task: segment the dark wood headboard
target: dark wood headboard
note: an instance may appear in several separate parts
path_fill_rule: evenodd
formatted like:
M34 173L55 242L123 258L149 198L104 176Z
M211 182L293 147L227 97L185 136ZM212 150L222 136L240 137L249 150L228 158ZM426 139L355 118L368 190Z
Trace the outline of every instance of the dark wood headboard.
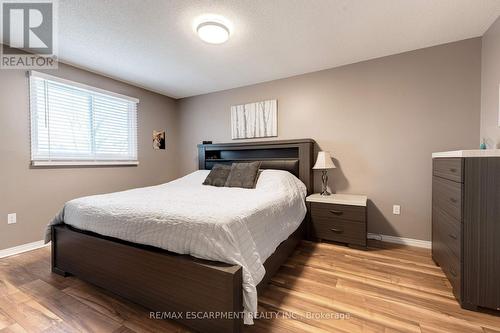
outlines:
M203 144L198 144L199 170L210 169L216 164L230 164L234 162L262 161L261 169L276 169L289 171L300 179L306 185L309 195L313 190L313 176L312 169L314 161L313 155L315 142L311 139L299 139L295 140L282 140L270 141Z

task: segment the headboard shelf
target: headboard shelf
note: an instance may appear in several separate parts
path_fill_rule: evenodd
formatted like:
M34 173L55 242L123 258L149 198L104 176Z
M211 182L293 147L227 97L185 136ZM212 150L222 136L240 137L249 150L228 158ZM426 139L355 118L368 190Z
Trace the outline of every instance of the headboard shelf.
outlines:
M216 164L230 164L234 162L241 162L262 161L261 169L276 169L289 171L300 179L307 186L308 194L312 192L313 181L312 172L313 160L314 140L310 139L299 139L295 140L286 140L247 142L218 143L214 144L198 144L199 158L199 169L210 169Z
M243 158L233 159L227 158L229 159L221 158L217 158L215 159L211 158L207 158L206 161L209 162L225 162L229 161L234 162L256 161L264 161L283 160L297 160L297 158L289 157L291 158Z
M298 143L309 143L313 144L315 143L314 139L306 138L304 139L297 139L281 140L259 141L242 141L226 143L199 144L198 143L198 147L202 146L206 146L212 148L216 148L221 147L234 149L234 147L255 146L274 146L272 145L284 146L288 144L294 145Z

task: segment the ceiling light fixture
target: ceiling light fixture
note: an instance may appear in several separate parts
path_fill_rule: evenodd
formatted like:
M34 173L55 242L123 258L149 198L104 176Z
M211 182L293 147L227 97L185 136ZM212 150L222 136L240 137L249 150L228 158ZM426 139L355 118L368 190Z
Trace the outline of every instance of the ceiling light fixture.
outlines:
M219 22L213 21L204 21L206 22L199 23L196 28L196 31L199 37L204 41L208 43L215 44L221 44L227 41L230 35L230 31L228 27L224 24Z

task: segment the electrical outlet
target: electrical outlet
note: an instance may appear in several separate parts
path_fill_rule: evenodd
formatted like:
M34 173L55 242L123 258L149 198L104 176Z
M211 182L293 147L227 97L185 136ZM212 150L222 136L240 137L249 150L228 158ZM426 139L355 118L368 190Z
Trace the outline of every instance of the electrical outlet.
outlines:
M17 222L17 218L16 213L10 213L12 214L8 214L7 218L8 224L15 224Z
M400 205L393 205L393 214L396 215L400 215L400 209L401 209Z

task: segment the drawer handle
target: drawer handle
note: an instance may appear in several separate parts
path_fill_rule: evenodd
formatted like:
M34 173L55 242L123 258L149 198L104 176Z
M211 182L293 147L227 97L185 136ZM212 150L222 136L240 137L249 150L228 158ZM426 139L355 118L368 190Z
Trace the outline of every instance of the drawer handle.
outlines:
M453 173L456 173L457 171L457 169L455 168L450 168L449 171Z
M342 211L334 210L330 210L330 213L337 215L342 215L343 213Z
M457 236L453 234L449 234L448 236L453 239L456 240L457 240Z
M456 272L452 269L451 268L450 272L453 277L456 277L457 276Z
M329 229L333 232L338 233L342 233L343 231L343 229L333 228Z
M454 198L450 198L450 201L453 203L457 203L458 201L458 200Z

